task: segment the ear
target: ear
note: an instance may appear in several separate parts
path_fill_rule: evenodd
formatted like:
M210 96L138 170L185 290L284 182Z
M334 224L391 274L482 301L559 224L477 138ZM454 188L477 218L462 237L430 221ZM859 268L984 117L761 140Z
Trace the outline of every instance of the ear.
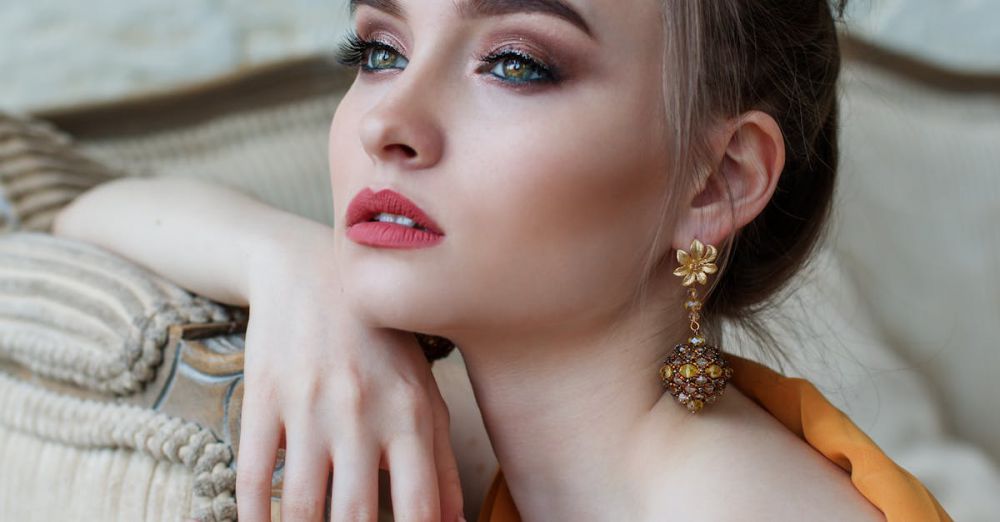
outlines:
M697 182L686 206L680 212L674 235L674 248L687 250L695 237L706 244L719 245L732 233L750 222L763 211L773 194L785 163L785 152L783 136L777 122L768 114L757 110L747 112L736 119L725 122L714 134L710 145L712 149L712 168L707 178Z

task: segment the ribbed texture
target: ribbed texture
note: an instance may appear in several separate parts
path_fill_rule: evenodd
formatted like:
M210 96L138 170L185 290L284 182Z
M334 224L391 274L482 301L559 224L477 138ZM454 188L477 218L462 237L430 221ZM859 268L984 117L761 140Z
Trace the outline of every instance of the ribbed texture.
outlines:
M113 394L129 394L140 390L143 384L153 379L167 338L167 328L174 324L220 322L245 319L245 311L226 307L190 293L157 275L97 246L64 237L30 232L17 232L0 236L0 358L12 360L42 376L72 383L96 391Z
M211 432L193 423L140 407L78 399L51 392L0 373L0 459L4 464L4 477L16 476L18 480L0 480L0 520L36 521L49 520L177 520L180 510L205 522L235 521L235 475L231 448L214 437Z
M82 155L73 148L71 140L48 124L35 120L14 117L0 113L0 232L18 229L42 231L49 231L56 212L82 192L102 182L112 179L120 174Z
M250 194L271 205L322 223L333 224L333 212L327 153L327 135L331 120L342 93L338 92L269 108L232 114L197 125L172 130L101 141L82 142L82 149L105 162L137 175L186 176L212 180Z

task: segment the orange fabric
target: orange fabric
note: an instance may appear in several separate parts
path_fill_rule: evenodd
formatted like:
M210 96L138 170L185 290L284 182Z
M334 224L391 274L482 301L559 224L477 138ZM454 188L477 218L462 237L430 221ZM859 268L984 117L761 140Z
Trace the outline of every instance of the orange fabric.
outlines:
M732 355L726 355L734 371L731 383L771 414L790 430L849 473L856 489L885 514L888 522L948 522L952 520L932 495L917 479L886 456L878 446L841 411L830 403L809 381L799 378L789 378L761 364ZM520 517L502 473L498 470L483 505L478 522L520 522Z

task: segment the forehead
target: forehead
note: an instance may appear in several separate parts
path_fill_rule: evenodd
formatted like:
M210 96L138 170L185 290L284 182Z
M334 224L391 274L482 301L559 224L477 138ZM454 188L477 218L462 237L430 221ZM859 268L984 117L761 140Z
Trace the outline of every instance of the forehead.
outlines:
M448 11L462 18L482 18L519 13L539 13L553 16L571 24L592 37L603 36L617 40L622 33L649 38L660 26L661 6L662 0L350 0L350 8L352 13L362 6L368 6L401 18L409 18L423 11Z

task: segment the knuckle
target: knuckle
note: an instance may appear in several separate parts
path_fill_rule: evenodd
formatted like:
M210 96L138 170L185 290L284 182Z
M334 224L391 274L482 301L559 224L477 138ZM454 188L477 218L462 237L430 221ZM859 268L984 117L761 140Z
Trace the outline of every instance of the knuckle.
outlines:
M409 441L411 437L415 437L420 440L430 443L433 430L433 420L427 416L422 414L418 411L411 410L407 410L402 414L398 415L393 419L395 427L396 439L402 441Z
M405 413L413 414L421 416L430 414L430 404L427 395L423 389L414 383L404 381L397 384L393 392L393 402Z
M451 425L451 414L447 406L442 402L435 406L435 418L441 428L448 430Z
M344 383L336 387L333 394L333 401L335 406L338 411L349 416L358 416L367 410L371 402L371 392L362 385L356 382L352 383Z
M271 477L270 472L265 470L260 466L245 466L238 466L236 477L236 494L238 498L244 498L257 497L265 494L269 496L271 491Z
M294 521L310 521L318 519L322 513L323 505L319 499L314 499L290 490L288 495L283 495L281 502L281 510L283 519Z
M302 375L299 381L297 396L301 404L314 405L323 397L326 384L324 380L319 376L315 375Z
M256 373L258 374L244 374L243 404L245 408L248 403L257 404L271 404L278 396L278 390L276 386L276 380L268 374Z
M431 502L422 499L402 510L398 515L394 514L397 521L406 522L439 522L438 515L437 505Z
M444 470L442 472L441 482L444 490L453 493L458 492L458 500L461 500L461 493L462 487L460 474L458 469L455 465L450 465Z
M338 521L342 520L346 521L373 522L377 520L377 511L373 511L372 508L361 502L346 502L342 507L338 507L332 520Z

